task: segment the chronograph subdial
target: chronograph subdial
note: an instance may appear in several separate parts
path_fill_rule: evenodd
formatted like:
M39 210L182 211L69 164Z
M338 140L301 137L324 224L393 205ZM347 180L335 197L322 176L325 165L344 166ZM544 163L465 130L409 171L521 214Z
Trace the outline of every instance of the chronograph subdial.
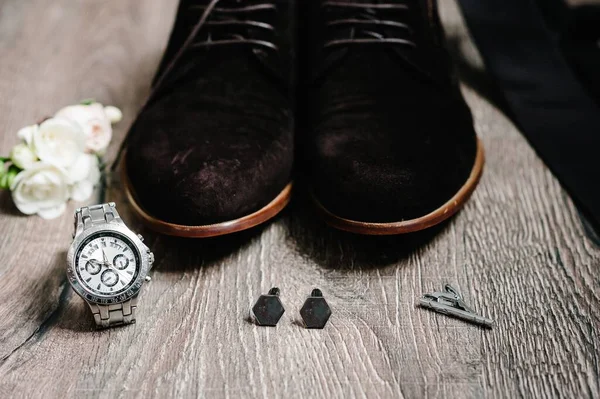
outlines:
M108 269L103 271L101 275L101 279L102 283L108 287L112 287L116 285L118 283L119 279L119 275L112 270Z
M102 264L98 261L94 259L92 259L87 262L85 267L87 272L91 275L96 275L100 272L102 268Z
M129 265L129 260L126 256L122 254L119 254L114 257L113 262L113 264L117 270L122 270L126 269Z
M112 298L130 289L137 279L141 264L137 250L125 237L119 235L97 234L82 244L77 256L78 262L77 271L79 280L84 288L93 295L98 295Z

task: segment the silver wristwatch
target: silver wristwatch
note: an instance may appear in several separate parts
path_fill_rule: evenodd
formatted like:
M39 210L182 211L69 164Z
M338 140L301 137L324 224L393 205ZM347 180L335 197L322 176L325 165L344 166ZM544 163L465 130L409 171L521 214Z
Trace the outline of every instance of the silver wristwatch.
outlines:
M154 261L154 257L151 251L143 242L142 236L131 231L124 223L117 212L114 202L76 209L74 238L67 255L67 276L74 290L90 305L97 327L102 328L135 323L138 294L143 283L150 279L147 275Z

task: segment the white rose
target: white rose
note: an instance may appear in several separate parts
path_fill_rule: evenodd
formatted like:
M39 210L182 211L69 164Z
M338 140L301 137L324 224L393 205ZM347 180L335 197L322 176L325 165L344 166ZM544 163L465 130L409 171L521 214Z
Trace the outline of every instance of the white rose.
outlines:
M68 178L64 171L57 167L43 162L37 162L28 169L20 172L15 178L11 186L13 200L16 206L22 213L30 215L36 213L45 219L50 219L55 218L62 214L66 208L66 202L69 197L69 191Z
M66 107L57 112L56 117L66 118L79 124L83 129L86 139L86 151L93 153L103 153L110 143L112 136L112 131L111 122L105 111L105 108L99 103L93 103L88 105L74 105Z
M105 106L104 109L106 115L112 124L115 124L121 121L123 117L122 111L118 108L113 106Z
M28 145L24 143L18 144L11 150L10 157L13 163L18 167L22 169L27 169L32 165L38 160L35 154Z
M52 118L43 122L36 131L33 132L32 143L32 148L41 161L65 169L70 169L83 152L85 147L85 137L80 127L75 123L63 118Z
M16 133L19 138L27 143L27 145L31 146L32 140L34 134L39 128L40 127L36 124L37 125L33 125L25 127L21 129Z
M82 154L74 166L69 172L69 176L71 184L71 191L70 196L76 201L85 201L89 199L93 193L94 186L100 181L100 174L98 158L94 155L88 154Z

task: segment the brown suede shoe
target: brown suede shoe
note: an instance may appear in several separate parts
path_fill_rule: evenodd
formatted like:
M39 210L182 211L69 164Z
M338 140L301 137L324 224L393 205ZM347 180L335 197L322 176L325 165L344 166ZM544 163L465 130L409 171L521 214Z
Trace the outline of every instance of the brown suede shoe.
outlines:
M340 229L363 234L398 234L420 230L439 223L457 212L473 191L482 172L484 151L474 132L471 114L463 99L448 56L443 46L444 40L434 1L416 0L408 2L355 0L351 2L318 0L304 2L300 5L306 31L301 32L301 54L303 78L301 139L303 167L318 209L329 224Z
M123 168L124 182L134 209L151 228L165 234L190 237L205 237L231 233L252 227L273 217L288 204L291 191L291 173L293 158L293 115L291 106L293 69L292 40L293 2L274 0L247 1L223 0L181 0L174 28L150 97L129 133Z

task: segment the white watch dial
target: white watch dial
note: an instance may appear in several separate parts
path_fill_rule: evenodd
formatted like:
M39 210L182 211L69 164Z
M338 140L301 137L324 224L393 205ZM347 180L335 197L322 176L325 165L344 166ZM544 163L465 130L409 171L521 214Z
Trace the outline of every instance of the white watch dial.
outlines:
M115 296L129 288L135 280L139 272L140 264L138 252L129 240L119 234L101 232L91 236L82 243L76 255L76 270L78 279L85 290L101 296Z

